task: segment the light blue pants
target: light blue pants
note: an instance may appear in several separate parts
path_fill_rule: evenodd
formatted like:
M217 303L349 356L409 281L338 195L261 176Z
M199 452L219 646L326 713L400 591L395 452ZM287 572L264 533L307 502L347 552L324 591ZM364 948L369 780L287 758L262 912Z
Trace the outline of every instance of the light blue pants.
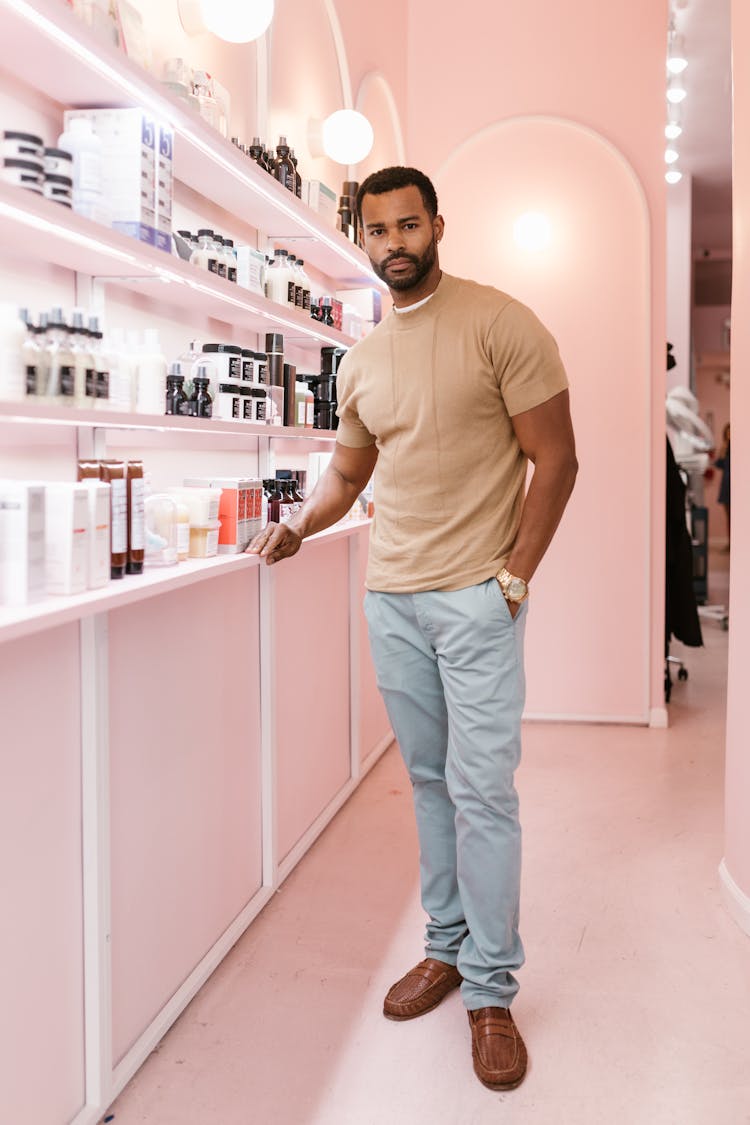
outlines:
M367 592L365 600L371 647L379 686L412 783L420 847L421 902L429 918L426 933L426 955L457 965L463 977L462 998L468 1010L489 1006L509 1007L519 987L513 973L525 960L518 931L521 852L521 836L514 773L521 757L520 727L524 701L523 640L526 603L513 619L495 578L461 590L397 594Z

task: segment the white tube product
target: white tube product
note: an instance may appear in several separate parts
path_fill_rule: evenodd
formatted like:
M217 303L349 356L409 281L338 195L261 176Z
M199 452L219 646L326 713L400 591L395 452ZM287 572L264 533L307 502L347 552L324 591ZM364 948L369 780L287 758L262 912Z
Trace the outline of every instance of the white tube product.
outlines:
M81 484L55 483L45 485L45 545L47 593L53 595L74 595L86 590L89 559L89 504L86 487Z
M110 580L110 484L93 480L83 480L80 485L86 489L88 508L88 544L87 589L95 589L107 585Z
M46 583L45 552L45 493L43 485L11 480L0 480L0 605L9 606L23 605L44 598Z

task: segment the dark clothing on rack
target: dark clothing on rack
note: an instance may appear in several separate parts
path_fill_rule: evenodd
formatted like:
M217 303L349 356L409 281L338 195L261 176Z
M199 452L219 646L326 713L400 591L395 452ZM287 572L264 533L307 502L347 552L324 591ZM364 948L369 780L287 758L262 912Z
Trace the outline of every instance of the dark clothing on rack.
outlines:
M730 494L731 490L730 479L730 443L727 442L725 455L715 461L715 466L723 471L718 496L718 502L728 508L730 507Z
M666 507L666 609L665 626L667 647L672 636L688 646L699 647L703 645L701 629L693 585L693 558L692 545L686 522L685 505L686 488L679 471L670 443L667 438Z

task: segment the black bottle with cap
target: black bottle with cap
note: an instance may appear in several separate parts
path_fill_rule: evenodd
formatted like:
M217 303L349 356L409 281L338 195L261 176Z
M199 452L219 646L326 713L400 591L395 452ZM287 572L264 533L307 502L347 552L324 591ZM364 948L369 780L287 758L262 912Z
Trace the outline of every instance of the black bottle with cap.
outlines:
M295 426L296 422L296 366L288 363L283 363L284 409L283 424L286 426Z
M265 339L265 350L267 355L268 383L272 386L284 386L283 374L284 358L284 344L283 335L278 333L267 333Z
M288 189L294 193L295 189L295 179L296 175L294 167L289 155L290 150L285 136L280 136L276 151L276 157L273 163L273 173L276 179Z

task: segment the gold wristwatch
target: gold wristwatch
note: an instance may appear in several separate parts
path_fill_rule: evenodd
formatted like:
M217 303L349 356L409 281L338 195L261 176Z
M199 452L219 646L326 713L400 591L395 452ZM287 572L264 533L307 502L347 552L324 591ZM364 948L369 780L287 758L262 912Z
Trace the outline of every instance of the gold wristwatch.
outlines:
M522 603L528 596L528 583L522 578L512 575L506 568L502 568L496 576L496 578L507 601L518 604Z

